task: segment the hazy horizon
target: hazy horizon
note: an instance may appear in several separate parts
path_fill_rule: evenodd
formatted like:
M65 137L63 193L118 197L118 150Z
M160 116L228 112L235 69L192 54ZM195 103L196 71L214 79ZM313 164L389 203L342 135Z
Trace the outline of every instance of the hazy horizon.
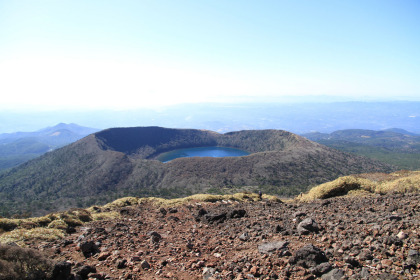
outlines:
M77 1L48 1L0 1L0 91L2 95L0 110L28 111L126 110L144 108L158 108L178 104L211 102L224 103L283 102L289 98L321 103L323 99L334 101L391 101L399 100L420 101L420 34L417 29L420 24L420 3L416 1L286 1L214 1L208 2L186 1Z
M291 102L277 103L273 102L245 103L207 103L181 104L156 108L150 108L123 110L110 109L74 110L19 111L7 110L0 110L0 134L21 131L33 131L54 126L59 123L73 123L83 126L100 129L115 127L154 126L160 126L174 128L187 128L206 129L224 133L224 132L248 129L281 129L296 133L305 133L313 131L326 132L343 129L366 129L379 130L397 128L420 134L419 118L420 114L420 101L393 101L383 102L337 101L324 99L324 102Z

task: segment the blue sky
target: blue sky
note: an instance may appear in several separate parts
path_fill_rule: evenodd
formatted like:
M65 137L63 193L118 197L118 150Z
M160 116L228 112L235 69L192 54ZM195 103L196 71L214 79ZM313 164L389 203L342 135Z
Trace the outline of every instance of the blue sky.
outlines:
M354 100L420 100L420 1L369 1L173 1L48 1L0 1L0 86L1 98L0 109L127 109L159 106L187 102L235 102L280 101L291 96L303 98L321 96Z

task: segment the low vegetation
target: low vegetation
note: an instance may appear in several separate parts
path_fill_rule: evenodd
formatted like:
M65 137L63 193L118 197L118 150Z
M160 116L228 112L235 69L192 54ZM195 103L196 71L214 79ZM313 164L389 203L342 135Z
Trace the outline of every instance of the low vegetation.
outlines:
M5 280L13 280L17 279L28 280L49 279L53 279L53 271L55 262L49 259L36 250L16 246L0 245L0 279Z
M332 197L350 194L351 195L360 194L364 195L376 193L381 194L392 192L400 193L411 192L420 192L420 171L401 171L389 174L379 173L357 175L341 177L333 181L325 183L313 188L307 193L296 197L296 201L306 202L318 199L324 199Z

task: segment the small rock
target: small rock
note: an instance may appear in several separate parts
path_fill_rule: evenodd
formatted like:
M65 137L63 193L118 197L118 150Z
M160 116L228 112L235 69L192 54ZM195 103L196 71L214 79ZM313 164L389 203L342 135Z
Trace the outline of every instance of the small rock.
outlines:
M369 269L367 267L363 267L361 270L360 275L361 278L368 279L370 276Z
M394 221L398 221L402 220L402 216L401 218L400 216L396 214L391 214L393 215L389 215L388 218L389 220Z
M143 260L140 264L140 265L142 269L147 269L145 270L150 269L151 266L150 265L146 260Z
M400 231L397 235L398 238L402 240L407 238L409 236L407 234L402 231Z
M393 260L388 259L385 259L381 260L382 267L383 266L387 266L385 267L390 266L391 266L393 262L391 261Z
M99 252L101 252L100 251L96 244L92 241L84 241L79 244L79 247L85 257L87 258Z
M298 218L296 217L301 217L306 216L306 213L305 213L301 211L298 211L294 213L293 216L293 217Z
M168 212L171 213L176 213L179 211L175 208L169 208Z
M242 234L239 236L239 238L240 240L245 241L249 240L250 238L248 233L246 232Z
M419 264L420 262L420 253L416 250L410 249L408 253L407 260L408 261L415 264Z
M75 270L76 275L77 275L82 279L87 279L89 273L96 273L96 268L93 266L84 265L84 266L79 267L76 269Z
M284 241L276 241L278 242L273 242L265 243L258 245L258 251L262 254L268 254L272 253L276 251L280 251L286 249L289 243L290 242Z
M329 272L329 273L322 275L321 279L322 278L324 280L338 280L343 278L344 276L344 274L342 270L340 269L334 269Z
M215 273L216 272L215 268L208 267L204 267L203 270L203 278L204 280L208 280L211 279L211 278Z
M344 258L345 263L349 264L354 267L358 267L360 264L355 258L347 256L347 257Z
M242 209L237 209L230 211L228 214L228 218L241 218L245 216L246 214L246 210Z
M127 261L126 259L121 259L123 260L119 260L117 263L117 267L118 269L122 269L126 267Z
M298 224L298 225L297 229L299 234L303 235L308 234L311 232L318 232L319 230L318 224L312 219L311 218L307 218Z
M98 260L101 261L103 261L107 259L111 254L111 252L101 252L98 256Z
M332 269L332 266L329 262L325 262L318 265L310 270L312 274L313 274L318 277L319 277L324 274L328 272Z
M370 251L366 250L362 250L360 254L356 257L361 261L372 260L373 258L373 257Z

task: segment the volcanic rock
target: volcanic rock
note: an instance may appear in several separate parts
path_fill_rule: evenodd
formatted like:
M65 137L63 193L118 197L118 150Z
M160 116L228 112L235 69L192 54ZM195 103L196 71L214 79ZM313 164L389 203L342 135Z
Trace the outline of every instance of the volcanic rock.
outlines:
M265 243L258 245L258 251L262 254L269 254L278 251L286 249L289 243L290 242L284 241L280 241L276 242L271 242Z
M328 262L328 260L324 252L322 251L317 247L311 244L307 245L306 245L298 250L293 256L293 257L289 259L289 263L294 264L296 264L305 268L308 268L313 267L319 264L324 262Z

